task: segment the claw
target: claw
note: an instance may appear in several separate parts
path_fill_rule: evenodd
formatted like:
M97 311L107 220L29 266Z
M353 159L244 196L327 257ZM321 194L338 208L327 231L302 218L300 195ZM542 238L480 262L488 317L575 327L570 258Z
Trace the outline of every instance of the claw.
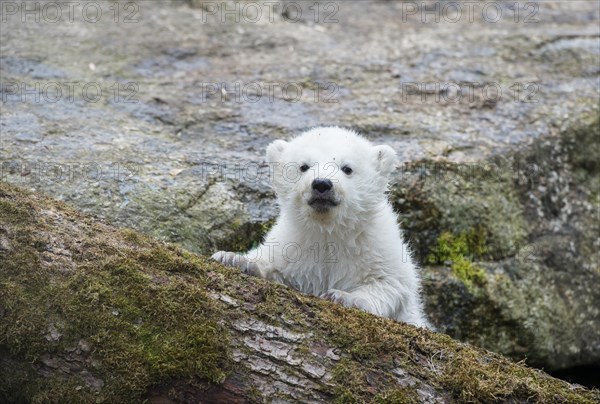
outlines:
M226 266L237 268L243 272L250 275L256 275L258 272L258 265L254 262L247 260L243 255L231 252L220 251L212 255L212 259Z
M224 253L223 251L218 251L220 252L217 252L211 256L211 259L216 260L214 261L222 262L222 257Z

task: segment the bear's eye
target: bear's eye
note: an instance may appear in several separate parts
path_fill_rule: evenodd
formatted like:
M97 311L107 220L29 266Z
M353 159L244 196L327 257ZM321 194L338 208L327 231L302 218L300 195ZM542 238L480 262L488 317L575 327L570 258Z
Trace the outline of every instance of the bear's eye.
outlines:
M303 164L300 168L301 172L305 172L308 171L309 167L307 164Z
M352 174L353 170L348 166L343 166L341 170L346 174L348 175Z

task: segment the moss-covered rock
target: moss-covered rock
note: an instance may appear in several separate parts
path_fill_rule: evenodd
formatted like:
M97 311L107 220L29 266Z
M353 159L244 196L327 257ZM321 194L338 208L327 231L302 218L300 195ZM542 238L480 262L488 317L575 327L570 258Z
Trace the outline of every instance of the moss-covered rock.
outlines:
M560 128L519 151L473 164L424 161L409 165L393 190L392 198L400 212L406 234L422 261L437 266L425 268L425 286L429 313L440 329L455 337L548 369L561 369L579 365L597 365L600 361L600 346L597 331L600 327L600 290L594 286L600 283L597 237L600 231L597 213L599 208L597 151L600 126L597 115L583 116L579 124Z
M412 242L421 261L426 261L435 246L439 246L440 238L447 234L460 238L471 237L467 246L477 250L464 252L476 259L498 259L514 255L519 247L524 242L527 231L518 192L513 183L513 179L505 170L510 167L493 165L493 162L479 162L458 164L445 161L422 161L409 164L403 168L391 197L402 218L402 225Z
M427 256L426 261L429 264L438 264L449 263L454 276L463 282L468 288L472 287L474 283L483 283L485 280L485 272L472 262L476 257L480 257L486 252L485 241L477 230L472 230L454 237L450 232L445 232L440 235L437 245L432 247L432 252Z
M81 214L62 203L0 183L0 286L0 401L5 402L114 402L152 400L189 401L260 401L272 399L314 401L410 403L424 400L486 402L493 400L553 402L593 402L600 399L600 393L566 383L492 353L454 341L446 336L395 322L298 293L283 286L248 277L200 257L126 229L118 229Z

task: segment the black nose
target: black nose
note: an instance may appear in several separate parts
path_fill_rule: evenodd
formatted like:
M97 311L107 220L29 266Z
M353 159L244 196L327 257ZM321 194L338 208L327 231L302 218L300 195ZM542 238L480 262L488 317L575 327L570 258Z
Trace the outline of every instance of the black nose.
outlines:
M312 183L312 189L317 191L321 193L324 193L331 190L333 186L332 182L330 180L326 179L315 179Z

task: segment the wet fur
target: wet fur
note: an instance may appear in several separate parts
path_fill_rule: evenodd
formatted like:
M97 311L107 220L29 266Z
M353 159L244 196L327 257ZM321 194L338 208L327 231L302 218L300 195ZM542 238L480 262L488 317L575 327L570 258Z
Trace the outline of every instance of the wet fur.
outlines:
M389 146L374 146L367 140L351 131L335 127L326 127L311 130L288 142L277 140L267 147L267 160L273 167L273 183L281 213L275 224L259 247L245 254L218 252L212 257L225 264L238 267L250 274L285 284L306 293L327 298L345 305L357 307L374 314L425 327L430 327L424 313L420 296L421 286L417 268L403 239L396 217L386 195L389 175L397 164L395 153ZM312 194L311 183L316 177L332 179L337 206L322 210L315 209L308 204ZM354 171L348 176L340 168L347 165ZM298 168L305 163L312 168L303 173Z

